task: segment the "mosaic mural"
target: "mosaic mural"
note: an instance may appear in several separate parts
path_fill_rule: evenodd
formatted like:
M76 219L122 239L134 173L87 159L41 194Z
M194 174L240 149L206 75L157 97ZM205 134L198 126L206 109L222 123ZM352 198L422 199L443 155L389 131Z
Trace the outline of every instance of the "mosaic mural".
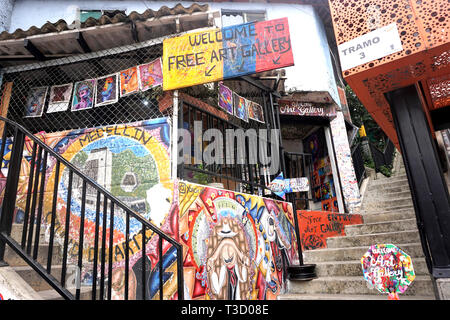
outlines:
M46 134L42 132L36 135L43 141L126 204L160 228L168 235L183 244L183 265L186 299L233 299L252 300L275 299L283 291L286 279L286 267L292 263L298 263L298 254L295 234L293 210L290 203L170 179L169 126L165 118L134 123ZM130 222L129 257L130 278L128 295L130 299L141 299L145 289L147 299L159 299L159 274L163 272L164 290L164 299L177 299L176 258L175 248L163 241L162 257L158 253L158 238L149 231L145 234L146 257L142 257L142 240L141 224L132 218ZM82 284L91 285L93 280L93 266L96 258L100 269L100 257L95 257L96 192L88 186L84 228ZM116 208L114 222L114 243L112 249L112 299L123 299L125 294L124 278L125 270L125 215ZM68 265L77 265L79 251L79 229L81 221L81 180L74 177L72 192L68 257ZM62 246L66 219L68 179L68 170L62 165L59 175L56 222L56 242ZM26 140L17 201L17 212L14 219L17 224L23 221L31 159L32 144ZM54 159L49 157L45 171L45 191L42 223L47 227L46 235L48 236L53 198L52 194L56 172ZM6 148L2 171L5 176L10 153L10 143ZM106 215L106 239L110 238L109 215ZM99 230L102 235L103 210L99 211ZM145 274L147 287L142 289L142 278ZM163 270L159 270L159 262L162 258ZM107 240L106 251L109 260L109 246Z
M174 184L170 177L170 127L166 118L161 118L133 123L45 134L40 132L37 136L53 149L131 208L139 213L170 236L177 237L176 221L177 217L176 195L174 191ZM84 228L83 263L82 282L88 284L92 282L94 255L94 237L97 195L95 190L88 186L86 190L86 206ZM142 240L141 225L136 219L130 219L130 267L134 272L130 272L130 298L138 298L142 291L139 286L142 273L141 248ZM82 180L73 175L68 258L68 264L76 264L79 250L79 240ZM113 278L120 282L123 277L125 261L125 214L116 207L114 221L113 272ZM56 221L55 225L57 241L63 244L64 231L68 192L68 170L62 165L58 178L58 191ZM31 141L26 141L16 204L17 210L15 222L22 223L26 204L28 177L30 170L32 147ZM45 193L43 207L43 224L50 225L53 197L53 189L56 172L55 168L56 160L49 156L45 170ZM148 278L155 277L160 271L155 269L159 260L157 249L157 240L149 230L146 235ZM173 248L164 243L163 258L168 271L173 265ZM5 160L2 167L2 173L5 177L10 153L10 143L7 143ZM113 298L123 297L123 288L114 285ZM159 288L148 286L147 297L155 297ZM108 214L107 221L106 240L110 237L109 218ZM169 298L176 290L170 288L164 292ZM103 213L100 211L100 221L103 221ZM173 284L166 283L170 287L176 288ZM1 179L3 187L5 179ZM100 234L102 229L100 222ZM107 241L107 253L109 248Z

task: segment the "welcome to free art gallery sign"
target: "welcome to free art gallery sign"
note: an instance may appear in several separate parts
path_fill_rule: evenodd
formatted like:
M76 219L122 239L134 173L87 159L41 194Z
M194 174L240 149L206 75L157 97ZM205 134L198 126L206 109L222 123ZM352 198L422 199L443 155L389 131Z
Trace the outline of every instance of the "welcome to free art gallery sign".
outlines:
M187 33L183 35L163 40L163 90L171 90L251 74L294 65L288 21L287 17L268 21L253 22L221 28L213 28L201 31Z

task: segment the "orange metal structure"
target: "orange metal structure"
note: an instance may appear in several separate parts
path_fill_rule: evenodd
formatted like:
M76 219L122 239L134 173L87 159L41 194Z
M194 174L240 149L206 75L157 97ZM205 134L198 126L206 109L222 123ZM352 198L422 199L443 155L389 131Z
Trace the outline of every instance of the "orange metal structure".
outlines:
M337 44L341 44L392 23L396 23L402 44L403 50L373 61L343 71L344 78L383 130L396 145L399 150L397 137L389 105L383 93L410 85L415 85L422 96L422 104L427 115L432 110L450 105L450 1L444 0L328 0Z

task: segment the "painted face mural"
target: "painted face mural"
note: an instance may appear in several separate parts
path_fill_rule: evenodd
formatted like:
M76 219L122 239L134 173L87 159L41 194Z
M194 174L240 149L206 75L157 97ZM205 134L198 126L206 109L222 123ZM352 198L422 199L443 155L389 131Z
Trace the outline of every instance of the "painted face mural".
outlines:
M292 208L291 204L255 196L182 182L179 182L179 192L180 238L186 248L186 254L184 260L184 269L187 298L194 299L275 299L280 292L285 279L283 266L298 259L294 233Z

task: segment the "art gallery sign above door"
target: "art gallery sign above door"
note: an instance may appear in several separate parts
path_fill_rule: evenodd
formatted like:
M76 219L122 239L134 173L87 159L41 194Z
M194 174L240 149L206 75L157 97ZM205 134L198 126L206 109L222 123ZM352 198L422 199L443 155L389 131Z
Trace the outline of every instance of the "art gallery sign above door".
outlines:
M213 28L200 31L187 33L183 35L163 40L163 90L171 90L251 74L294 65L288 22L287 18L242 24L221 28Z
M333 105L329 104L321 104L305 102L300 102L296 100L289 100L281 99L277 101L279 106L279 111L281 115L293 115L304 116L327 117L336 117L336 110Z

